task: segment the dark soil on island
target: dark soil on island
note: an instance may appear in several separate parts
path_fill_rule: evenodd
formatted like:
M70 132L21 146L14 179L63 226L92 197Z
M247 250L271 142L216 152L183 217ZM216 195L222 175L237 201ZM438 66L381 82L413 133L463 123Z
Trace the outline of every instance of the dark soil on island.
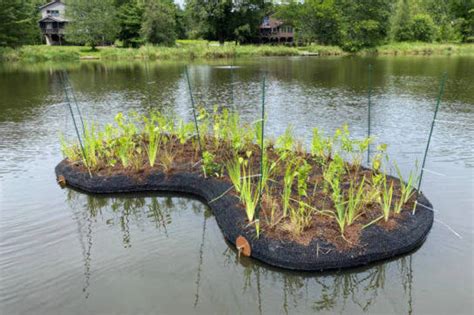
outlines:
M371 223L386 231L396 230L407 215L411 214L416 198L416 194L411 197L400 214L392 213L388 221L380 220L376 221L383 214L380 204L374 200L368 203L352 225L347 226L343 236L334 218L317 212L313 212L309 225L305 226L304 230L296 233L295 228L288 217L283 217L282 203L283 188L282 184L285 171L285 164L280 162L273 172L272 179L268 184L268 193L263 194L260 213L261 231L266 237L287 242L293 242L306 246L316 239L321 240L334 246L336 250L341 251L364 246L361 242L361 234L365 226ZM196 141L189 140L181 144L178 138L171 136L168 142L158 150L157 163L151 168L146 154L137 154L126 169L119 162L113 166L98 164L91 172L92 176L105 177L111 177L120 175L132 178L138 183L145 180L148 176L158 173L162 173L166 176L183 173L192 173L203 177L202 163ZM307 182L308 195L303 197L299 200L319 210L328 210L335 211L333 202L330 194L325 187L323 176L323 170L320 165L315 162L311 155L302 150L295 153L312 166ZM213 178L231 185L231 181L224 166L232 157L233 150L230 143L221 141L217 144L214 138L204 138L202 143L203 148L215 156L214 163L223 166ZM341 185L343 193L349 189L350 182L361 183L364 177L368 187L368 180L372 177L373 171L368 169L347 164ZM255 144L248 144L245 151L238 152L238 156L246 156L248 151L253 152L248 159L252 174L260 174L260 147ZM393 202L397 202L400 197L400 181L390 176L387 182L394 187ZM278 160L279 155L271 144L267 148L266 155L270 162ZM70 165L80 172L87 173L88 169L80 162ZM239 197L236 191L231 189L227 194ZM292 207L297 207L298 203L295 199L289 202ZM245 208L243 204L239 204L242 213L245 217ZM297 187L293 185L293 196L297 194ZM258 177L253 183L258 186ZM148 145L144 142L143 147Z

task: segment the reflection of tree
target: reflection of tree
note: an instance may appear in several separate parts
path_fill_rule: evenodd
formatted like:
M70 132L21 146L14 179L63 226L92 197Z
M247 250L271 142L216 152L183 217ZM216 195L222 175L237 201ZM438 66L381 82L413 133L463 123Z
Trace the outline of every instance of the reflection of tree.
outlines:
M201 282L201 275L203 263L205 238L207 223L207 219L212 216L212 213L209 208L206 208L206 211L204 211L203 218L203 227L201 237L201 243L199 249L199 254L198 267L196 279L196 291L195 296L194 307L196 308L197 305L199 301L200 288ZM201 212L195 203L192 206L193 211L197 214Z
M197 274L196 281L196 291L195 296L194 307L196 307L199 301L199 295L200 285L201 275L203 260L204 245L206 229L207 217L203 216L204 217L202 233L201 238L201 242L199 250L199 258Z
M412 306L411 289L412 281L411 256L403 257L396 261L378 265L362 270L360 269L327 273L301 273L276 270L268 266L257 263L252 263L251 260L241 259L240 264L245 268L242 272L243 278L243 292L255 284L257 288L256 300L258 304L258 310L261 314L262 294L260 286L261 276L267 282L271 280L282 286L281 311L287 314L291 313L290 308L296 309L300 305L312 303L312 307L315 312L323 311L332 312L337 312L336 307L343 313L349 301L363 312L367 312L376 301L381 291L385 290L387 270L393 265L398 263L401 287L407 298L408 313L412 314ZM236 255L235 251L230 253L227 250L224 254L228 263ZM319 292L312 297L313 292Z
M408 294L408 314L413 314L412 291L413 276L412 261L412 256L411 254L408 258L404 257L399 260L399 270L402 281L402 285L404 289L405 294Z
M92 195L84 195L71 190L68 192L68 201L74 209L80 210L85 209L84 215L87 216L86 220L95 220L100 215L107 225L115 226L119 226L122 232L122 240L123 244L126 248L131 246L131 241L130 226L131 222L139 227L148 222L152 222L158 230L162 230L167 236L167 231L166 226L171 223L171 210L176 208L172 197L135 197L126 195L120 196L108 197Z
M147 217L153 222L154 222L157 229L163 228L164 233L168 236L167 231L167 227L166 229L167 224L171 223L171 217L169 213L164 214L162 210L161 211L161 206L157 199L158 198L153 198L152 197L151 202L148 206Z
M386 264L381 264L361 273L339 273L332 277L326 278L322 281L316 278L315 281L320 284L322 288L320 298L314 302L313 307L316 311L325 310L332 310L336 305L341 304L340 298L344 307L350 297L352 302L360 307L364 312L368 310L369 306L373 304L377 298L379 289L384 289L385 275Z
M82 289L85 295L86 300L89 296L88 289L90 284L91 266L91 260L92 238L92 222L91 217L87 215L87 213L79 210L81 207L76 206L77 201L74 197L74 195L70 189L68 192L67 198L70 203L73 215L74 220L77 224L77 230L79 238L81 249L81 253L83 258L84 268L84 277L85 279L83 289ZM84 221L86 225L87 224L85 237L87 244L85 244L84 240L84 236L83 229Z
M131 241L130 224L140 226L148 222L153 224L157 230L163 231L167 237L167 225L172 224L171 212L175 209L184 208L186 202L190 202L185 199L179 199L175 203L175 199L170 197L143 197L127 195L110 197L110 196L87 195L79 193L73 190L68 190L67 197L67 202L72 210L72 215L74 220L77 224L77 231L83 259L85 279L83 289L86 298L90 297L88 290L90 284L91 270L91 251L93 243L93 228L98 217L108 225L113 226L119 226L122 233L122 242L124 247L127 248L131 246ZM193 210L196 214L199 212L197 204L192 203Z

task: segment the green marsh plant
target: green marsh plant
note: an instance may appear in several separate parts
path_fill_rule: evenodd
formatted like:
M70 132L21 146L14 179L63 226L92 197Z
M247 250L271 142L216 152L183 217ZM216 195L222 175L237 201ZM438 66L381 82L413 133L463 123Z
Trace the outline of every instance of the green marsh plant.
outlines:
M364 204L364 198L365 176L359 185L352 181L350 182L350 186L347 194L346 213L347 211L346 221L347 225L352 225L359 216L361 211Z
M418 178L416 175L418 173L418 169L417 164L414 171L410 171L406 182L405 182L401 172L397 164L394 161L394 166L396 170L398 178L399 178L400 182L400 186L401 192L400 201L403 205L407 203L411 197L415 194L415 190L414 185L417 182Z
M393 192L394 186L392 180L389 187L387 185L387 180L386 176L383 176L382 183L383 183L383 187L381 196L379 197L379 201L382 211L383 217L385 221L388 221L392 207Z
M212 153L208 151L204 151L202 155L202 169L205 177L212 176L220 177L222 172L222 166L219 164L215 162L215 155Z
M290 203L290 199L292 192L293 183L296 175L295 169L292 162L288 161L286 164L286 166L283 181L283 192L282 197L283 216L287 217L288 210Z

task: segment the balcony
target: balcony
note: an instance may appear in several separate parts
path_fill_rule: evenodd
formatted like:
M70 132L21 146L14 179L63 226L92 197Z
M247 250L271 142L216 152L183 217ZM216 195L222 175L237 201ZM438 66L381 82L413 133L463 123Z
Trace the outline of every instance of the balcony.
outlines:
M42 33L45 34L49 35L54 34L65 34L65 29L63 28L41 28Z

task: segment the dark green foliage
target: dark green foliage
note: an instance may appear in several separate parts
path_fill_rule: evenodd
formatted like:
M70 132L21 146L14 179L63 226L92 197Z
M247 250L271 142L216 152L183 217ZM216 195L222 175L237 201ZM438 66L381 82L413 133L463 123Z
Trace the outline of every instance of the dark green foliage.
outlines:
M141 28L141 33L144 40L148 43L166 45L174 45L176 38L176 23L175 19L176 13L176 7L172 0L147 0L145 6L145 10L143 16L143 20Z
M416 41L431 42L437 38L438 28L434 23L430 15L425 13L419 13L412 16L413 9L411 8L409 0L401 0L398 4L396 10L393 28L393 37L395 40L400 42L405 41Z
M425 13L431 17L433 21L436 21L436 25L438 29L435 40L442 41L460 41L460 34L454 22L453 15L450 10L450 4L451 0L425 0L424 5Z
M231 24L232 2L231 0L216 1L196 0L189 0L187 3L186 8L189 12L195 27L200 35L201 35L206 39L217 39L221 44L227 39L232 38L234 29Z
M359 1L341 0L337 0L337 5L343 14L343 23L342 48L347 51L357 51L364 48L374 47L382 43L388 36L390 24L389 19L393 11L392 1L386 0L363 0Z
M429 15L425 14L419 14L414 16L411 24L411 28L414 40L426 42L431 42L436 38L437 29L432 19Z
M280 7L276 15L295 27L298 33L298 40L305 42L315 42L321 44L335 45L339 44L341 37L341 16L339 13L334 0L308 0L303 3L296 2L292 2L285 6Z
M200 36L210 40L217 40L222 44L226 41L235 40L241 42L248 42L257 38L258 34L258 27L262 22L267 4L263 1L257 0L243 0L239 1L225 0L220 1L198 0L189 0L186 4L186 12L190 19L195 35Z
M184 10L176 5L173 0L65 0L67 17L72 21L67 27L66 40L72 43L89 45L110 44L119 39L125 47L137 47L146 43L165 45L174 45L175 39L196 38L220 41L234 41L238 43L250 43L259 41L259 28L264 16L272 16L280 19L294 28L296 42L302 44L315 43L325 45L338 45L347 51L355 52L365 48L371 48L389 41L462 42L474 42L474 0L290 0L280 1L246 0L186 0ZM0 46L19 46L27 44L38 44L42 42L41 32L38 26L39 15L38 7L50 0L0 0Z
M410 9L409 0L402 0L398 5L394 28L394 39L397 41L409 41L413 39L412 22L412 17Z
M176 9L175 19L176 23L175 32L178 39L186 39L186 27L187 27L186 23L186 19L185 15L184 10L177 6Z
M144 9L142 4L137 1L130 1L120 6L118 12L119 28L118 39L123 41L124 47L138 47L143 42L141 38L140 33Z
M314 42L322 44L340 45L345 51L357 51L364 48L376 46L386 40L390 27L389 19L393 10L393 6L392 1L386 0L362 0L358 1L346 0L308 0L301 3L297 1L293 1L277 8L277 16L295 26L299 41L308 42Z
M116 9L114 4L114 0L67 0L66 16L71 20L66 28L66 39L74 43L90 45L93 49L98 45L102 44L113 43L119 30Z
M304 1L290 1L276 7L276 16L295 27L298 40L305 43L312 42L323 44L333 44L341 46L344 50L354 52L364 48L374 47L390 40L399 41L421 41L430 42L435 40L444 41L474 41L474 0L400 0L396 1L382 0L308 0Z
M41 42L41 38L40 31L37 24L39 17L36 7L37 1L13 0L0 0L0 46L11 46L13 47L25 44L37 44Z
M452 0L450 9L452 13L455 18L455 22L461 38L462 42L474 42L474 0Z

